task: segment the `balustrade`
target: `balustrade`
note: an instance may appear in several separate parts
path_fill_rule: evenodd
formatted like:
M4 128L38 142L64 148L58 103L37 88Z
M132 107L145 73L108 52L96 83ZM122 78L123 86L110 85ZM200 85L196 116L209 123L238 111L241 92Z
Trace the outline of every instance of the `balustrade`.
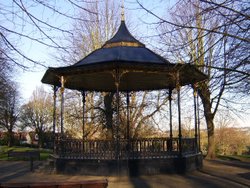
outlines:
M57 145L57 149L56 151L60 158L75 159L87 159L110 160L114 160L116 156L116 152L118 152L119 159L141 159L164 158L178 156L179 152L179 138L144 138L142 139L133 139L129 140L123 139L119 140L119 151L117 151L115 146L116 142L113 140L88 140L66 139L58 140ZM190 154L196 152L195 148L195 138L182 138L182 150L183 154Z

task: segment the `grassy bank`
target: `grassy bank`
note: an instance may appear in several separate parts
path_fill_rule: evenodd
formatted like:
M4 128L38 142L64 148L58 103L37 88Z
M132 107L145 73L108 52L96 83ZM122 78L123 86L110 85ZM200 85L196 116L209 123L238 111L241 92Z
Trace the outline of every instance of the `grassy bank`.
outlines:
M229 160L234 161L232 160L236 161L249 162L250 164L250 155L218 155L220 156L216 156L220 159L225 160Z
M11 147L5 146L0 146L0 160L4 160L11 161L16 160L20 160L22 159L14 158L8 158L8 151L38 151L36 150L40 151L40 160L46 160L52 152L51 150L45 149L32 148L26 147L15 146Z

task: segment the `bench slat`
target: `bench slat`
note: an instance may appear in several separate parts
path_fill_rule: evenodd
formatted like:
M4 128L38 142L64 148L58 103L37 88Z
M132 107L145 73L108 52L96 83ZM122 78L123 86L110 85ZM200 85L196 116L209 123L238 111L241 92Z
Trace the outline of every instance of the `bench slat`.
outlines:
M5 183L1 185L0 184L0 188L107 188L108 186L108 181L106 180L87 180L89 181L71 182L36 182L18 183Z

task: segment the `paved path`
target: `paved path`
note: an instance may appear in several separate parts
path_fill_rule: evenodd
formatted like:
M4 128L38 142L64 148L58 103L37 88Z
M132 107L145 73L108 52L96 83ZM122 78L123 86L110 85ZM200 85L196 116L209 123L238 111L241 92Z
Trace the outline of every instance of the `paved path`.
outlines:
M29 171L29 162L12 161L0 161L0 182L18 182L41 181L78 181L83 180L104 179L108 179L109 183L109 188L168 188L184 187L187 188L200 188L198 187L206 188L210 187L217 188L231 188L229 187L238 188L243 188L250 187L250 163L245 163L236 161L232 162L223 161L217 160L210 161L208 160L204 160L204 166L202 170L189 173L185 175L171 174L165 175L161 175L143 176L135 178L125 177L126 176L121 177L79 176L61 175L38 173L37 172L33 173ZM35 162L34 166L38 166L40 162Z

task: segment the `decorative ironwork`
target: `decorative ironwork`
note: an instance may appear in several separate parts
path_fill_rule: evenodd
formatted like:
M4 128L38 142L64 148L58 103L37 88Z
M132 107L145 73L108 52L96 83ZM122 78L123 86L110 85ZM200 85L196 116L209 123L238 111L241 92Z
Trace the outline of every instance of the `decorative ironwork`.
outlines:
M200 148L200 126L198 97L194 95L195 127L195 133L194 138L183 138L182 134L180 90L182 86L197 83L208 78L193 65L181 63L173 64L145 47L145 45L133 37L127 28L125 23L124 12L124 1L122 7L122 18L120 26L116 34L101 47L76 63L67 67L48 68L41 82L61 87L61 134L58 135L55 151L58 156L63 159L90 160L111 160L117 164L117 173L119 176L122 160L153 159L178 158L178 166L185 168L192 165L186 165L182 162L188 163L182 157L188 154L199 154ZM70 140L63 136L64 92L64 88L74 89L83 91L116 92L116 119L114 119L115 128L112 132L113 140L87 140L84 127L85 95L82 91L83 111L83 127L82 125L83 139L78 140L74 139ZM170 133L169 138L154 138L130 139L129 129L130 127L129 121L130 117L129 110L129 96L127 92L127 130L125 139L120 139L121 132L119 110L120 99L119 92L158 90L161 89L169 89L169 119ZM178 137L173 138L172 105L172 92L175 87L177 91L178 133ZM197 140L199 136L199 149L197 152ZM197 164L196 160L191 164Z
M198 134L197 129L198 131L197 118L197 91L195 86L194 84L193 90L194 106L194 117L195 133L195 146L197 152L198 150Z
M130 139L130 141L126 139L120 139L118 156L120 160L135 159L146 159L163 158L178 157L179 153L179 138L145 138L143 139ZM116 141L110 140L91 140L71 139L62 139L58 141L58 147L57 153L60 158L71 159L84 159L107 160L117 160ZM182 154L192 154L196 153L195 144L195 138L182 138L181 142L182 150Z
M55 86L53 88L53 151L57 150L54 148L56 147L55 140L55 136L56 138L55 134L56 130L55 131L56 127L56 101L57 95L56 93L59 87Z
M127 42L121 41L123 42L119 42L109 43L104 45L103 48L107 48L118 47L144 47L143 45L137 42Z
M121 21L125 21L125 17L124 8L124 0L122 0L121 11Z
M64 127L64 124L63 126L64 120L64 97L65 81L64 76L61 76L60 80L61 84L61 90L60 88L61 96L61 124L60 122L61 126L61 134L63 137L64 129L63 131Z
M182 141L182 135L181 120L181 104L180 99L181 101L180 93L180 89L181 87L180 82L179 73L178 71L176 77L176 81L177 97L177 102L178 106L177 104L178 110L178 124L179 136L178 134L179 138L179 151L180 157L183 153L182 148L182 144L181 139Z
M168 95L169 101L169 119L170 133L170 141L172 142L173 135L172 126L172 90L174 89L170 88L169 89L169 97ZM169 150L172 151L172 143L169 143Z
M85 106L86 100L85 91L81 91L82 97L82 115L83 113L82 118L82 138L84 141L85 137Z

